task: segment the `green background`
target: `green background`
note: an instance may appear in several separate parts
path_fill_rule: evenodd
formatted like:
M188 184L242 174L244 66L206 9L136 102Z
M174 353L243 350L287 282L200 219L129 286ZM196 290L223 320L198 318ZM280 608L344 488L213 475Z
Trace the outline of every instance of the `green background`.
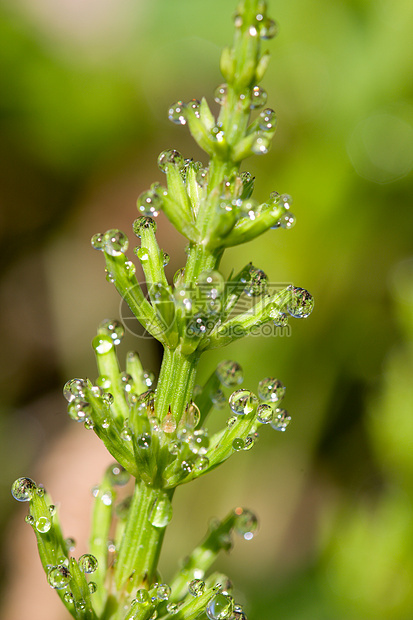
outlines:
M281 24L278 38L267 43L273 57L263 85L280 121L271 154L243 163L256 177L255 197L263 202L273 190L292 194L297 224L291 231L275 230L247 246L227 251L222 266L224 275L252 260L275 283L292 282L307 289L315 296L315 310L308 320L293 322L291 338L252 337L206 356L200 370L201 382L222 358L235 359L245 368L245 385L254 391L260 378L276 375L287 387L285 405L293 419L285 435L264 428L254 450L238 454L211 475L179 491L161 566L166 581L177 563L201 537L210 516L222 516L238 503L257 511L262 526L252 542L237 540L233 552L220 560L219 569L228 573L246 601L247 617L271 620L322 620L407 619L413 616L413 281L411 188L413 163L412 44L413 5L409 0L270 1L270 14ZM159 152L169 147L206 162L184 129L170 124L166 113L171 102L206 96L211 103L213 90L222 81L218 68L221 47L231 41L235 2L227 0L100 0L81 1L19 0L0 3L0 125L1 259L0 318L2 351L0 420L1 526L9 543L1 565L6 620L21 619L9 600L20 559L9 539L18 538L24 513L14 506L9 489L14 478L40 471L51 445L71 431L60 388L68 377L96 375L90 343L98 322L121 313L116 292L105 280L102 257L89 246L93 233L116 227L127 233L133 248L132 221L136 218L135 197L162 176L155 163ZM161 214L158 219L159 243L171 256L168 277L184 264L184 242ZM121 358L130 347L137 348L147 368L157 371L161 353L155 344L128 334L120 349ZM79 456L70 451L56 465L69 473L80 458L85 476L89 468L87 451ZM48 597L58 597L46 588L39 617L49 617ZM71 500L71 493L61 493L62 516ZM22 576L19 586L22 593L28 585ZM41 482L48 485L47 470Z

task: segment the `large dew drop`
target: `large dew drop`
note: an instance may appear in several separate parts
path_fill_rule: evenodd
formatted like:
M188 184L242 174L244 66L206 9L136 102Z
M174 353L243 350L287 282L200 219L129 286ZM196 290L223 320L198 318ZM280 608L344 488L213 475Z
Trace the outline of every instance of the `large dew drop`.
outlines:
M175 166L180 169L184 167L184 159L178 151L173 149L162 151L158 158L158 167L162 172L167 173L169 165Z
M234 604L233 598L229 595L219 592L209 602L206 609L206 613L209 619L210 620L225 620L231 617L232 615Z
M246 415L250 413L256 407L258 403L258 399L256 395L250 391L246 389L239 389L231 394L229 400L229 404L232 411L237 415Z
M172 122L176 124L185 125L187 121L186 122L185 112L186 104L181 101L178 101L169 108L168 113L168 119Z
M192 596L197 597L203 594L205 590L206 586L205 582L203 580L199 579L193 579L188 585L188 590L189 592Z
M109 335L103 334L97 334L92 341L92 346L95 351L97 355L103 355L107 353L113 349L114 343L113 339Z
M254 86L252 90L251 95L251 101L250 108L253 109L259 108L265 105L265 104L267 100L267 94L265 90L258 86Z
M229 360L225 360L218 365L216 371L218 378L223 385L227 387L234 387L242 383L243 379L243 371L241 366L237 362Z
M48 532L51 528L51 520L44 516L38 518L35 524L35 527L38 532L44 534Z
M151 189L142 193L138 198L137 203L137 207L140 212L143 216L150 217L157 217L161 208L162 204L162 198L156 191Z
M103 237L103 247L106 253L112 256L119 256L127 250L128 246L128 239L124 233L119 230L115 229L111 229L106 232Z
M111 485L122 486L126 485L130 478L130 475L124 467L117 463L115 463L107 468L106 474L108 478Z
M258 385L258 394L260 398L264 401L269 401L274 403L278 402L282 400L285 394L286 390L285 386L280 381L272 377L268 377L261 380Z
M90 574L96 571L98 567L98 561L94 555L90 554L84 554L79 558L78 563L80 569L86 574Z
M246 285L244 289L245 294L250 297L256 297L261 295L265 293L267 289L268 276L260 269L253 267L251 267L249 274L250 278Z
M290 286L289 289L291 293L291 297L289 302L287 305L287 310L292 317L297 318L307 318L311 313L314 307L314 300L311 294L306 290L302 288L298 287L294 287Z
M66 566L60 565L51 568L48 572L47 577L48 582L51 587L56 590L65 588L68 584L71 578L71 574Z
M259 422L263 424L267 424L271 422L273 417L273 408L270 404L264 403L263 403L258 406L257 411L257 418Z
M251 540L256 533L258 528L258 521L256 515L249 510L239 507L233 510L236 517L234 528L237 533L242 536L247 540Z
M284 432L291 421L291 417L285 409L277 408L274 413L272 422L271 423L271 427L275 430L279 431Z
M267 17L262 23L259 30L261 39L268 40L274 38L278 33L278 27L277 23L273 20Z
M16 480L15 480L11 488L11 492L13 496L17 501L22 502L30 501L30 500L35 492L37 487L36 483L31 479L26 477L22 477Z
M261 111L259 118L259 126L261 130L266 131L271 131L275 129L277 122L277 118L274 110L270 108L266 108Z
M118 321L113 319L105 319L100 323L98 328L99 332L108 335L112 340L114 345L118 345L122 340L124 336L124 328L122 324Z
M150 509L149 513L148 518L151 524L155 527L159 528L163 528L167 526L171 521L173 512L172 505L170 500L166 494L160 494L153 503Z

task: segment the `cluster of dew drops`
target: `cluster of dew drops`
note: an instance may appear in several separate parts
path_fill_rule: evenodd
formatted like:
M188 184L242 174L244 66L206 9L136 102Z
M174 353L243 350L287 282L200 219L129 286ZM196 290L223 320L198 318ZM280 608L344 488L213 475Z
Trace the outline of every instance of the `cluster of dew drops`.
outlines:
M72 576L69 569L69 560L66 554L57 558L56 564L47 566L47 580L50 586L56 590L66 590L64 596L66 603L75 603L72 592L68 588ZM13 497L20 502L30 502L36 494L43 498L45 494L45 490L42 486L38 486L31 478L23 477L16 480L13 484L11 490ZM31 515L25 516L25 521L37 530L38 534L45 535L51 530L53 524L53 517L56 513L56 507L53 505L48 505L49 516L43 515L36 519ZM86 575L94 574L98 567L98 562L95 556L86 552L78 558L77 563L81 571ZM64 542L67 553L75 551L75 541L71 538L67 538ZM76 608L81 612L86 606L85 600L76 600ZM98 589L95 582L89 580L88 585L89 592L92 594Z
M241 605L236 604L230 593L232 585L229 579L225 585L217 583L206 605L205 611L209 620L247 620ZM156 606L166 603L166 610L169 614L176 615L187 601L187 599L177 603L168 603L171 593L171 588L167 583L153 583L149 590L142 588L137 590L128 608L152 605ZM76 610L80 612L86 608L86 602L82 599L76 601L70 589L70 582L72 578L69 568L69 559L65 554L54 564L47 567L47 580L52 589L65 591L63 595L66 602L75 605ZM234 511L234 531L248 540L252 539L258 529L258 522L256 516L249 510L237 507ZM36 494L43 498L45 492L44 487L38 486L31 478L19 478L13 483L11 491L14 498L20 502L29 502ZM26 522L32 525L41 534L47 534L52 526L52 519L56 510L54 506L49 505L50 518L42 516L35 521L31 515L26 516ZM129 481L129 473L117 463L108 468L109 481L114 485L123 486ZM85 552L76 562L83 573L88 576L94 573L98 567L98 561L94 555ZM203 595L207 587L205 582L200 578L204 571L198 570L194 572L197 576L188 583L188 593L195 598ZM67 538L64 542L68 554L75 550L75 541L71 538ZM109 506L112 502L112 496L107 492L100 499ZM97 587L96 582L88 581L88 589L91 594L96 593ZM116 547L113 541L108 541L108 552L116 552ZM220 522L212 520L210 525L211 529L218 527ZM99 494L99 487L95 487L92 492L96 498ZM151 618L157 618L156 609Z

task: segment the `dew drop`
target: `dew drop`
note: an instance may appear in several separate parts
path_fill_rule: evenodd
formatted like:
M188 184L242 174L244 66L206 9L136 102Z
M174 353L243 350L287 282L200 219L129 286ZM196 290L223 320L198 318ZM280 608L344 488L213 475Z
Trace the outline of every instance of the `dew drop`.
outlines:
M174 417L171 412L172 411L169 411L161 423L161 427L164 433L168 434L173 433L176 429L176 421Z
M110 389L112 384L110 378L105 375L100 375L96 380L96 386L102 389Z
M232 428L234 425L238 420L238 416L234 415L227 419L226 424L228 428Z
M162 252L162 259L163 265L164 267L168 265L170 261L170 256L167 252L163 251Z
M260 27L260 37L264 40L268 40L274 38L278 33L278 25L273 19L267 18L262 23Z
M34 517L31 515L26 515L25 518L25 522L33 526L34 524Z
M205 471L209 466L209 459L205 456L199 456L195 461L194 465L194 469L198 471Z
M296 287L288 287L291 292L291 298L287 306L287 310L290 315L295 318L307 318L311 313L314 307L314 300L311 294L306 290L302 288Z
M192 434L189 439L189 446L191 451L195 454L203 455L207 452L209 445L209 440L206 429L199 429Z
M208 177L208 168L203 168L202 166L197 172L196 176L196 180L198 184L200 187L204 187L207 183Z
M124 233L119 230L115 229L110 229L104 234L103 239L103 243L104 249L106 253L112 256L119 256L127 250L128 246L128 239Z
M257 408L257 418L259 422L263 424L267 424L271 422L272 421L273 413L273 407L270 405L266 403L261 403Z
M118 345L122 340L124 336L124 327L119 321L111 319L105 319L100 323L98 327L98 331L107 335L112 339L114 345Z
M65 544L66 550L69 552L73 552L75 549L76 544L75 540L71 537L67 537L64 542Z
M130 475L124 467L118 463L114 463L107 469L106 474L108 478L110 484L116 486L122 486L126 485L130 478Z
M201 313L196 313L188 322L186 328L186 335L190 338L195 337L199 337L203 335L207 332L209 324L208 317Z
M136 602L141 605L146 605L150 603L151 602L151 598L147 590L143 588L140 588L136 593Z
M26 477L22 477L15 480L11 488L11 492L13 496L17 501L22 502L30 501L34 494L37 488L36 483L31 479Z
M266 292L267 288L268 277L263 270L253 267L251 267L249 274L250 278L246 285L244 289L244 293L249 297L256 297L262 295Z
M55 516L56 512L56 506L52 504L50 504L48 508L49 510L50 516Z
M120 433L121 438L125 441L129 441L128 442L132 440L132 436L130 428L128 426L126 420L125 422Z
M258 522L257 518L254 513L247 509L239 507L234 510L236 518L234 529L238 534L244 537L244 539L249 540L253 538L257 531L258 527Z
M102 233L97 233L91 237L91 244L94 249L97 250L103 251L104 247L103 244L103 240L104 234Z
M288 212L281 216L279 220L279 223L282 229L290 229L295 225L296 221L296 219L294 215L290 212Z
M69 604L73 604L74 602L74 597L72 592L66 592L64 595L64 600Z
M97 584L94 582L89 582L88 584L88 588L90 593L93 594L97 591Z
M102 400L109 406L114 402L114 398L112 394L109 392L107 392L102 395Z
M92 346L95 351L95 353L99 355L103 355L109 352L113 349L114 343L113 339L109 335L101 334L97 334L92 341Z
M168 119L172 122L176 124L185 125L186 123L185 112L186 104L181 101L178 101L169 108L168 113Z
M121 384L126 393L127 393L131 392L134 384L133 379L131 375L123 371L120 375Z
M169 614L173 615L177 614L179 610L179 604L169 603L166 608L166 609Z
M272 130L276 127L277 121L276 115L274 110L270 108L266 108L260 112L259 119L259 127L264 131L268 131Z
M216 392L211 395L211 400L213 404L216 409L222 409L225 407L226 401L225 395L221 389L218 389Z
M288 316L286 313L282 312L278 309L272 309L270 312L270 316L273 320L275 326L284 327L288 326Z
M155 500L152 505L149 512L148 518L150 522L153 526L158 528L162 528L166 527L171 520L173 512L172 505L170 500L166 494L160 494Z
M203 580L199 579L193 579L188 585L188 590L189 592L192 596L197 597L203 594L205 590L206 586L205 582Z
M263 134L257 134L256 138L251 146L251 150L254 154L259 155L264 155L268 153L270 149L271 142L269 138Z
M48 532L51 528L51 520L46 517L42 516L37 519L35 525L36 529L38 532L43 534Z
M244 449L245 442L244 441L242 438L235 438L232 443L232 446L235 451L240 451Z
M215 300L223 295L225 287L225 282L223 277L218 271L214 270L208 270L201 272L197 280L197 286L199 290L202 299L206 298L208 299Z
M76 378L70 380L65 383L63 390L63 395L68 402L70 402L76 397L84 397L85 395L86 382L82 379Z
M86 608L86 601L82 599L75 601L75 607L77 611L81 612L85 610Z
M143 216L137 218L133 223L133 230L135 235L140 238L142 234L146 230L152 230L155 234L157 227L155 220L149 217Z
M137 437L136 442L137 447L144 450L150 449L149 448L151 444L151 436L147 433L145 433Z
M175 287L178 287L182 285L185 272L184 268L179 268L175 273L173 277L173 283Z
M225 620L231 617L233 610L234 602L231 596L223 594L222 592L218 592L208 603L206 609L206 613L209 619L210 620Z
M157 588L156 593L157 599L163 601L167 601L169 598L171 593L171 589L169 585L165 584L160 584Z
M230 360L226 360L219 363L217 367L216 372L218 378L223 385L227 387L235 387L243 382L243 371L241 366L237 362Z
M155 375L153 372L149 371L144 371L142 376L142 380L147 387L150 388L154 383L155 379Z
M162 151L158 158L158 167L162 172L167 173L169 165L175 166L179 168L184 167L184 160L181 154L177 150L173 149Z
M140 261L144 263L149 261L150 256L149 255L149 250L145 247L140 247L136 249L136 254L138 257Z
M251 92L251 101L250 108L253 109L259 108L265 105L265 104L267 100L267 95L266 91L259 86L257 85L258 86L254 86Z
M243 450L246 451L250 450L255 445L256 441L256 436L254 435L249 435L245 438Z
M86 574L90 574L96 571L98 567L98 561L94 555L90 554L84 554L79 558L78 563L80 570Z
M143 216L150 217L156 217L158 216L162 206L162 197L153 189L141 193L137 200L137 206L138 210Z
M271 426L274 430L284 432L291 421L291 417L285 409L277 408L274 413L273 419L271 423Z
M197 427L201 417L201 413L197 405L192 401L188 406L185 411L183 419L185 422L186 426L193 429ZM206 431L199 430L195 432L200 434L200 435Z
M255 408L258 403L257 395L246 389L239 389L231 394L229 398L229 404L232 411L237 415L246 415L250 413Z
M65 565L60 565L51 568L48 572L47 577L48 582L51 587L56 590L65 588L69 583L71 578L71 574L68 569Z
M201 103L200 101L196 99L192 99L187 105L187 107L193 109L194 113L197 118L200 118L200 109ZM197 162L193 165L197 166L196 165L200 163L201 162ZM192 161L194 160L189 160Z
M179 441L174 440L168 444L168 450L172 455L177 456L179 453L182 446L181 442Z
M214 99L217 104L222 105L225 103L227 96L228 89L227 84L221 84L215 89L214 94Z
M124 265L127 273L127 275L130 279L134 276L136 272L136 268L133 262L131 261L125 261Z
M285 395L286 389L282 382L272 377L268 377L261 380L258 385L258 394L261 399L265 401L270 401L274 403L279 402L283 399Z
M186 474L190 474L193 470L193 464L189 461L185 460L181 462L181 468L185 473Z

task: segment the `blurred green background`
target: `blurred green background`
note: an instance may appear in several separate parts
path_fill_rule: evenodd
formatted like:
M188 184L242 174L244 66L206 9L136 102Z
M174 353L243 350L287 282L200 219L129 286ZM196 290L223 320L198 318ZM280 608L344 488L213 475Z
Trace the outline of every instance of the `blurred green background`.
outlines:
M256 175L256 198L263 201L271 190L291 193L298 225L291 231L277 230L226 255L222 270L239 269L250 260L266 271L271 282L292 282L313 292L317 305L308 321L293 321L291 338L251 338L204 357L200 382L223 357L236 359L245 368L246 386L253 390L263 376L274 375L288 385L285 404L294 420L285 435L263 429L258 445L250 452L238 454L214 473L179 491L161 566L165 580L172 574L177 558L185 555L203 534L209 517L222 516L238 503L258 512L261 533L249 543L237 539L234 551L217 566L231 576L250 617L271 620L323 620L406 619L413 618L413 212L411 207L413 158L412 45L413 5L410 0L273 0L269 12L280 24L280 36L269 44L273 59L263 84L280 121L271 154L245 162L244 168ZM60 388L69 377L96 375L90 342L101 319L119 316L119 298L105 279L101 256L89 247L92 233L118 227L131 236L137 195L162 176L155 163L160 150L175 147L185 155L203 159L185 130L168 123L166 109L175 100L208 97L222 80L218 68L221 47L231 41L235 0L4 0L0 5L0 123L1 261L0 316L2 352L0 422L0 526L7 542L1 562L4 620L21 620L24 598L33 620L52 616L47 607L57 598L44 583L39 607L29 593L31 580L45 581L36 560L28 573L21 572L35 551L34 543L25 551L23 512L13 504L9 489L15 477L43 472L41 482L49 486L49 478L72 473L54 498L68 512L77 481L93 469L94 437L89 432L84 449L79 438L48 467L48 454L71 430ZM169 277L184 263L184 242L161 215L158 219L159 243L171 256ZM157 371L161 354L156 344L128 336L120 351L137 346L147 368ZM87 523L89 506L81 504L77 520ZM67 618L61 609L53 618Z

